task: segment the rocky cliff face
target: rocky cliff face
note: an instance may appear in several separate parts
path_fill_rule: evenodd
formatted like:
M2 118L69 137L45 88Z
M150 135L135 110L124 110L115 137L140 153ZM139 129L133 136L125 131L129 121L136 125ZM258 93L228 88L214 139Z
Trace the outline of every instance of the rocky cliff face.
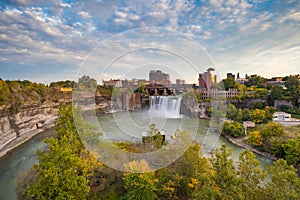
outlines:
M207 107L211 106L209 102L204 102L200 103L196 102L194 98L183 98L182 100L181 109L180 113L185 115L186 116L191 117L208 118L208 117L205 112Z
M26 133L33 131L41 131L53 127L56 119L58 111L57 108L60 102L64 102L65 103L70 102L70 99L63 99L57 103L51 102L40 104L34 104L21 108L16 111L11 107L0 107L0 151L9 143L18 137L22 136ZM108 97L99 97L96 102L95 106L95 99L84 98L84 103L80 104L80 105L85 112L91 109L96 109L97 114L105 114L110 113L114 110L121 109L118 107L113 107L111 101ZM119 105L120 101L114 104Z
M46 129L52 127L57 116L57 109L58 103L46 103L41 105L32 105L29 107L20 109L19 111L15 111L11 108L2 108L0 116L0 150L7 144L12 141L16 138L30 131L35 131L38 129Z

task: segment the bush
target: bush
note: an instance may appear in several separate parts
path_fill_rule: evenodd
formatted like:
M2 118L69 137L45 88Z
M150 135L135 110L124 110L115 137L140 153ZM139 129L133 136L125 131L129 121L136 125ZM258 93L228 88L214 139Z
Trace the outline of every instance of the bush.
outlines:
M261 123L266 122L267 118L267 117L266 113L267 114L265 110L256 109L250 113L250 117L251 121L252 121L256 123Z
M228 135L236 138L244 136L244 130L245 132L243 125L241 123L237 122L231 122L225 121L222 133L226 135Z
M259 131L252 131L254 132L250 132L248 136L248 142L251 146L258 147L262 146L263 144L263 140L261 135Z
M264 139L269 139L270 137L277 136L282 136L284 134L284 130L281 125L275 122L270 122L264 126L263 127L261 131L261 134Z

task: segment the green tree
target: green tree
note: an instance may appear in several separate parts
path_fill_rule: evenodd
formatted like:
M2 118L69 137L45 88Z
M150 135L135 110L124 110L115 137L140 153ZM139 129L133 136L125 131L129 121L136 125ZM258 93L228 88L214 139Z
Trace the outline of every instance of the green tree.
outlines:
M237 177L237 172L233 164L233 159L231 158L232 154L232 150L228 149L227 149L225 143L224 145L223 143L221 148L217 149L215 155L212 155L212 158L210 158L210 161L212 165L215 172L216 172L213 178L217 186L220 191L221 197L220 199L240 199L242 194L241 193L240 188Z
M282 146L285 142L287 140L283 137L271 137L270 139L271 153L277 157L282 158L284 157L285 153Z
M264 110L258 109L253 110L250 114L250 117L251 121L255 122L256 123L261 123L266 122L267 118L266 117L266 111Z
M37 175L36 181L29 185L26 191L27 197L31 199L84 199L88 196L90 188L89 187L89 177L92 176L95 169L101 167L101 164L90 154L84 149L75 127L72 112L72 105L64 106L59 107L59 116L56 124L57 138L49 138L44 141L49 145L49 149L43 152L39 152L39 164L34 166L34 170Z
M209 163L207 159L203 157L201 146L197 143L192 143L187 150L179 160L178 167L179 174L183 177L181 181L181 186L180 190L184 197L188 198L195 197L200 195L207 198L213 196L215 192L213 185L213 180L211 180L212 172L213 170Z
M157 180L155 177L154 172L148 172L151 170L146 161L144 160L140 160L142 161L133 161L129 163L126 164L125 167L129 172L124 174L124 186L126 190L126 195L122 198L125 200L138 200L136 199L145 200L152 200L157 198L156 191L157 191L156 184Z
M237 137L241 137L245 135L245 131L243 125L241 123L233 121L234 122L230 122L226 121L225 120L222 132L223 134L231 136L237 138Z
M246 150L241 153L239 157L238 166L238 178L239 186L241 189L243 193L243 199L250 200L255 199L259 199L262 194L262 189L261 184L265 177L266 177L266 173L259 169L259 162L256 158L254 154L248 150Z
M282 100L284 96L285 91L284 90L281 86L276 85L276 86L273 87L271 91L271 97L272 101L278 100Z
M224 85L225 90L229 90L230 88L234 88L235 84L235 82L233 78L226 78L228 79L223 79L222 81Z
M251 103L250 108L253 109L263 109L265 107L263 102L260 101L256 101L256 102Z
M268 123L262 127L261 132L262 137L265 139L267 139L273 136L282 136L284 134L284 130L282 126L279 124L275 122L270 122Z
M252 146L256 147L260 147L263 146L263 139L259 131L254 131L249 133L247 142Z
M299 103L298 100L300 96L300 92L299 87L300 84L299 79L299 75L296 75L288 77L287 82L286 80L285 85L289 93L289 95L290 95L294 105L297 107L299 107Z
M284 151L285 155L284 157L288 164L290 165L299 166L300 164L300 136L294 139L288 139L283 145L282 143L282 147Z
M242 109L242 119L240 120L245 121L249 121L250 119L250 115L251 111L247 108L243 108L245 109Z
M94 92L95 92L95 90L97 86L97 81L89 76L87 75L85 75L80 78L79 77L78 84L78 88L82 90L88 90Z
M260 88L264 86L262 85L266 82L266 78L262 77L258 75L251 75L248 79L247 83L246 81L245 84L248 87L253 86L260 87Z
M278 159L274 164L274 165L269 167L268 172L271 177L271 181L267 183L267 184L264 191L264 198L261 199L287 200L286 199L292 200L296 200L300 199L300 179L296 172L296 170L293 166L289 166L285 160L281 159Z
M174 168L168 167L166 167L155 171L155 176L158 180L157 187L157 193L159 198L161 199L165 199L174 200L179 199L178 197L180 192L181 182L183 178Z
M255 94L255 98L259 99L263 99L266 100L268 96L269 92L267 89L263 88L258 88L254 90Z
M198 143L194 143L194 144L190 146L183 156L184 165L181 166L181 170L183 178L183 185L187 185L186 194L185 196L189 199L214 199L220 197L220 192L218 187L216 183L212 177L216 174L213 168L209 162L207 158L203 157L203 155L201 147Z
M245 96L247 91L247 87L243 84L235 83L234 87L240 92L238 96L239 99L245 98L243 97Z
M241 121L242 117L242 109L237 109L234 105L229 103L227 107L226 117L232 120L237 121Z
M49 145L49 150L45 155L39 154L39 160L40 164L35 166L35 170L37 173L37 181L28 187L27 192L27 196L33 199L85 199L89 192L89 188L87 174L84 169L86 167L82 165L82 159L73 150L73 148L66 137L62 137L60 141L53 139L47 139L46 141ZM63 146L60 142L64 142Z
M2 102L6 102L8 100L8 96L10 93L9 87L7 83L5 81L1 80L0 81L0 103Z
M272 121L273 120L273 116L275 112L275 108L270 106L266 106L264 109L266 113L266 121Z

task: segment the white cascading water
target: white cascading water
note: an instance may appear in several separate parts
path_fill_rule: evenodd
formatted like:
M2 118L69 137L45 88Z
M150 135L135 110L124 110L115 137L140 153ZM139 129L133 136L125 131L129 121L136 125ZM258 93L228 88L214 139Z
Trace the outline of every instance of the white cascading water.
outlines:
M180 112L182 96L150 96L150 103L149 101L150 106L149 111L150 115L167 118L181 118Z

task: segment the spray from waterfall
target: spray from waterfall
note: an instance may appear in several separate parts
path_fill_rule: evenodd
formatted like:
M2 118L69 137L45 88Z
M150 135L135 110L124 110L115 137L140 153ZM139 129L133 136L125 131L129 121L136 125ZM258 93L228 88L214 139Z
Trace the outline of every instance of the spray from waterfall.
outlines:
M181 106L181 102L182 98L181 96L150 96L150 100L149 104L150 106L149 110L149 114L153 116L167 118L181 118L180 110Z

